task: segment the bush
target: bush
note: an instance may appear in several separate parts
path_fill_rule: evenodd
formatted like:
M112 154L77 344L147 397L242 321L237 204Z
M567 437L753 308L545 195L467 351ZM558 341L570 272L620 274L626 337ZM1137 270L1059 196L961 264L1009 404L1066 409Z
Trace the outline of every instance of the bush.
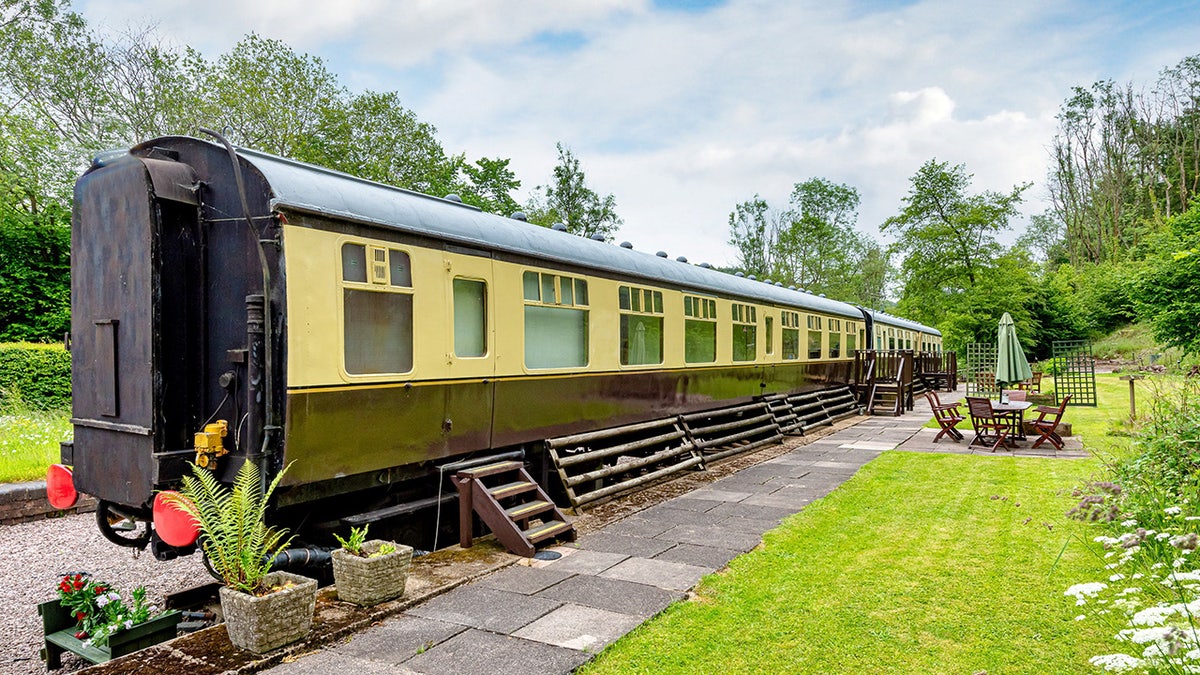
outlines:
M6 406L21 402L32 408L43 410L69 408L71 400L71 355L60 345L52 345L25 343L0 344L0 405Z

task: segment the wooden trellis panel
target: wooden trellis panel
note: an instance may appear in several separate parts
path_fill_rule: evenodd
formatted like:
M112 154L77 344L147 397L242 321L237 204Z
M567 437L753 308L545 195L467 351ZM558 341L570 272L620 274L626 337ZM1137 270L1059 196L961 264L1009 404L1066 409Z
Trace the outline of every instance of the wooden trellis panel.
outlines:
M979 396L993 398L999 397L999 393L994 376L997 364L997 346L993 343L969 343L966 347L967 362L966 367L966 396Z
M1071 340L1067 341L1054 341L1052 347L1055 381L1056 398L1061 401L1064 396L1071 395L1070 406L1097 406L1097 398L1094 361L1091 342L1086 340Z

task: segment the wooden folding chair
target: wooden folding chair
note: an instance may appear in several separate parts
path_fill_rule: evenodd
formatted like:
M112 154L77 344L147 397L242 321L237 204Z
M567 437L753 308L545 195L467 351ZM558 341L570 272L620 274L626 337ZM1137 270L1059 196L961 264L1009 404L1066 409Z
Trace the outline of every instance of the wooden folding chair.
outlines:
M975 437L968 446L980 445L986 447L989 439L994 437L995 441L990 447L992 452L1003 446L1010 427L1009 420L1001 417L993 410L990 400L986 398L972 397L967 397L968 411L970 415Z
M930 404L935 420L942 429L935 437L933 442L938 442L942 436L949 436L955 443L965 438L955 427L965 419L958 410L959 403L947 404L942 404L935 391L929 390L924 393Z
M1040 435L1039 439L1032 445L1035 449L1048 440L1057 450L1063 449L1063 440L1056 430L1062 418L1071 395L1066 395L1062 401L1059 407L1039 406L1036 410L1039 414L1038 418L1029 424L1038 431ZM1050 415L1054 415L1050 420L1046 417Z

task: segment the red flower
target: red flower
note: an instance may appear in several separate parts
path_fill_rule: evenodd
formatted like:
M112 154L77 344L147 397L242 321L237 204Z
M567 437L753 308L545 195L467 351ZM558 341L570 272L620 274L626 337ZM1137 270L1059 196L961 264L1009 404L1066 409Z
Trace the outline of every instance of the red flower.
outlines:
M73 583L74 590L78 590L82 589L84 584L81 581L77 580Z
M102 586L95 586L94 588L94 592L98 595L107 591L107 588L106 588Z
M80 631L75 633L75 638L78 639L84 639L88 636L87 635L86 631Z
M84 612L77 612L75 616L76 616L77 621L81 621L86 617L86 613Z

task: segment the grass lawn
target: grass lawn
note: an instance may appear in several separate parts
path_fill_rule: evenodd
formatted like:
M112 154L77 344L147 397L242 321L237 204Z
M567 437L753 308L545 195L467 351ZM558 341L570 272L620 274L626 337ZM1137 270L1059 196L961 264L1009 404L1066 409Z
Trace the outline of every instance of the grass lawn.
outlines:
M1076 607L1062 592L1075 582L1093 579L1102 564L1075 536L1091 539L1092 531L1063 515L1074 503L1067 492L1099 468L1096 461L924 454L889 452L864 467L853 479L767 534L762 547L733 561L727 570L704 579L694 600L677 604L610 647L584 673L613 673L1058 673L1091 671L1086 659L1109 649L1111 629L1087 621L1075 622Z
M44 478L48 464L59 461L60 453L60 442L71 438L73 432L69 411L36 411L15 407L0 412L0 483L16 482Z

